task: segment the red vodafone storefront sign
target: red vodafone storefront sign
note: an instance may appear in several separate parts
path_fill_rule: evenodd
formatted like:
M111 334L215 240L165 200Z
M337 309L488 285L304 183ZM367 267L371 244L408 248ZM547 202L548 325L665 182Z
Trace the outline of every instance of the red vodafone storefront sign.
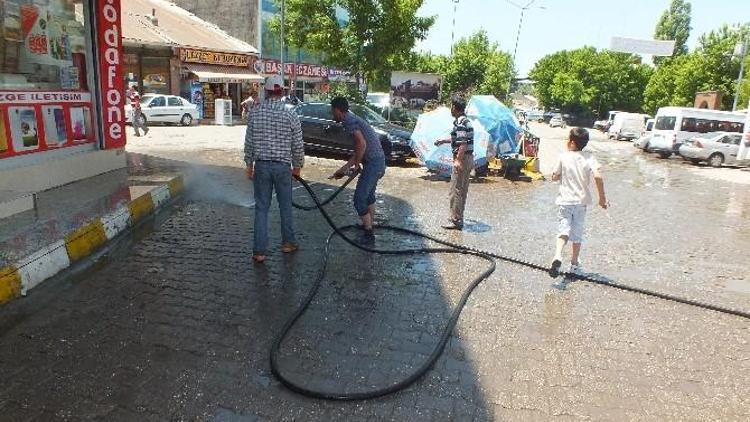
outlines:
M102 122L103 128L103 148L108 149L125 147L124 83L122 66L123 60L121 14L120 0L97 0L98 43L99 57L99 66Z

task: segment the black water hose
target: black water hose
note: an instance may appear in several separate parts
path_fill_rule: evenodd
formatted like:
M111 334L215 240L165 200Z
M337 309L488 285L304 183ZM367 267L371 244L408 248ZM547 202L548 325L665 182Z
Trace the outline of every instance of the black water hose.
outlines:
M270 353L270 364L273 375L285 386L295 392L308 397L329 400L347 401L372 399L394 393L406 388L421 378L431 369L442 353L456 325L463 308L476 287L489 277L496 269L496 259L524 266L539 271L548 272L547 267L512 257L485 251L443 240L414 230L388 225L374 225L375 228L414 236L429 240L445 247L441 248L422 248L391 250L377 249L358 243L346 236L345 232L357 228L354 224L338 228L323 207L335 199L358 174L354 173L328 198L322 203L305 179L297 178L313 200L315 206L304 206L294 203L295 208L306 210L318 209L333 231L327 238L323 256L323 265L318 277L304 300L294 313L287 321L273 342ZM282 343L301 316L305 313L318 291L326 274L329 258L331 241L336 234L352 246L366 252L384 255L423 255L437 253L461 254L477 257L488 261L488 268L474 279L466 289L454 309L433 351L423 364L407 377L386 387L363 392L329 392L314 390L297 383L284 376L279 368L277 359ZM560 274L567 278L584 281L667 300L744 318L750 319L750 312L741 311L668 294L622 284L612 281L599 279L586 275L564 272Z

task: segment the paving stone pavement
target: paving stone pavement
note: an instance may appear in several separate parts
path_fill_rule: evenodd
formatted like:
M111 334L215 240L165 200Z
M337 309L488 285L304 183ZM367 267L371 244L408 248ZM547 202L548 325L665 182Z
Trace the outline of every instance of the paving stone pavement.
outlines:
M583 283L555 286L546 275L504 263L471 297L445 352L425 378L403 392L371 401L342 403L306 399L285 389L270 373L267 351L283 323L304 297L321 268L322 243L330 231L318 214L296 212L302 250L288 257L275 250L264 267L251 264L252 209L198 196L186 199L101 264L71 279L55 281L30 297L0 309L0 420L230 421L653 420L750 420L750 331L745 320ZM334 240L327 279L309 310L283 344L280 359L282 370L295 380L328 391L359 391L404 377L425 359L470 277L485 268L482 260L450 255L399 257L370 256ZM447 186L398 169L390 171L380 197L380 221L417 228L460 242L522 255L539 262L550 252L547 211L527 204L548 200L554 187L509 184L504 181L471 185L471 221L465 233L444 234L433 229L443 214L436 201ZM593 240L589 256L602 272L628 278L627 262L639 256L647 269L656 267L657 257L648 254L621 256L611 251L616 239ZM337 222L352 223L349 190L330 208ZM378 246L429 246L420 240L379 233ZM710 286L698 293L737 306L737 297L722 296ZM478 204L500 190L510 193L488 206ZM668 290L694 279L692 275L656 287ZM607 231L607 219L595 216L591 224L598 231ZM272 242L279 243L277 214L272 213ZM641 215L618 228L633 231ZM643 239L646 249L659 240ZM729 267L729 277L742 268Z

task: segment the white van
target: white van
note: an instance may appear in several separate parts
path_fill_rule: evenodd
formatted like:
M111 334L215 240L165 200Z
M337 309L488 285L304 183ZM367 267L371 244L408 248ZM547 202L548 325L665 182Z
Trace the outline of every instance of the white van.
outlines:
M746 113L729 112L695 108L675 107L663 107L658 110L652 136L646 150L657 153L663 158L667 158L673 154L677 154L681 145L687 140L697 135L712 132L728 132L743 133Z
M643 114L620 112L614 116L614 121L609 129L608 134L610 139L621 140L631 140L639 138L645 130L645 122L651 117Z

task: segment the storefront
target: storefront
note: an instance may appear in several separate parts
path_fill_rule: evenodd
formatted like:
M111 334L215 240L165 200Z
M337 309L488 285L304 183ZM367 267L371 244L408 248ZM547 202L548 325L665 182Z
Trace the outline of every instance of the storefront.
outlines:
M0 190L38 191L125 166L125 158L121 151L125 144L120 13L119 0L9 0L1 2L3 22L0 44Z
M284 68L285 82L285 89L289 92L293 92L296 97L302 101L313 101L322 95L328 93L330 82L335 81L344 81L353 80L348 73L324 66L304 63L286 63ZM259 59L255 62L254 67L258 73L262 73L267 76L281 73L281 63L277 60L263 60ZM290 86L294 86L294 90L290 90Z
M173 50L170 46L162 48L151 46L149 47L125 48L124 63L124 73L127 86L131 86L143 93L152 93L168 95L173 93L171 84L172 76L172 66Z
M181 65L180 95L186 98L198 106L203 119L213 119L215 114L214 101L219 98L232 100L232 113L238 116L241 112L240 103L254 92L258 92L264 77L256 73L251 65L255 59L255 55L234 53L214 52L194 49L182 48L178 50L178 55Z

